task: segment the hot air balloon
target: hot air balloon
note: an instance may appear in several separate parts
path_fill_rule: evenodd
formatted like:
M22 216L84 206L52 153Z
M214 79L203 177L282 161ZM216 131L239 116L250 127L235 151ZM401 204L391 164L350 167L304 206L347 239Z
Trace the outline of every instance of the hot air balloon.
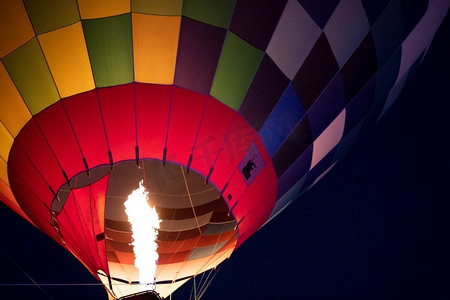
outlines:
M6 205L73 254L103 285L112 299L141 296L140 270L135 264L132 229L123 203L142 181L149 194L146 202L155 207L160 219L157 241L158 260L151 294L167 297L194 276L216 267L254 233L320 180L345 154L362 130L377 121L395 101L410 74L421 61L450 5L448 1L382 1L346 0L324 1L294 0L274 1L194 0L150 1L27 0L23 1L2 1L0 7L0 198Z

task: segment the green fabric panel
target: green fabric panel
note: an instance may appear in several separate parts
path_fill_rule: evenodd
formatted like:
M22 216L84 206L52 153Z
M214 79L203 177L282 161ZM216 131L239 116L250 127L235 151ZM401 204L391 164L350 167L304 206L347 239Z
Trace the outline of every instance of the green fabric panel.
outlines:
M224 44L212 87L211 91L211 95L230 107L236 110L238 110L245 96L251 82L257 70L263 56L263 52L249 44L231 32L228 32Z
M80 20L80 17L78 11L77 0L25 0L24 2L36 33L39 34L54 30L74 23Z
M180 16L182 12L183 0L166 0L162 1L158 0L132 0L132 12L136 12L141 13L157 15L176 16Z
M133 81L132 33L131 24L131 13L127 14L99 19L82 20L83 28L95 82L97 87L103 87L129 83Z
M235 2L235 0L185 0L184 4L183 15L196 20L202 22L219 27L224 28L228 28L228 27L233 10Z
M36 38L34 38L14 51L3 59L4 65L15 84L24 101L33 115L38 113L45 108L59 100L60 98L43 54Z

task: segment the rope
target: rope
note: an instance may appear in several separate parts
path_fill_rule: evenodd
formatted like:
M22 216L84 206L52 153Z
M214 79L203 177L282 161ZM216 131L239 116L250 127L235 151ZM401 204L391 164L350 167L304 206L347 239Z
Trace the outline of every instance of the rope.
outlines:
M34 283L32 284L28 284L31 286L37 286L48 298L53 300L53 299L42 287L42 285L38 284L32 277L25 272L25 270L20 267L2 248L2 251L7 258L20 270L24 274Z

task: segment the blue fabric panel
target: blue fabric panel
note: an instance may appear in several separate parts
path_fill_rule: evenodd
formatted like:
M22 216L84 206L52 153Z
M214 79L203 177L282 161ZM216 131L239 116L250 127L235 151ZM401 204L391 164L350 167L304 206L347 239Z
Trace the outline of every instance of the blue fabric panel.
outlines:
M346 107L346 117L345 124L344 135L353 129L369 112L371 108L375 90L375 78L372 78L357 95Z
M312 135L314 140L321 134L346 106L346 101L344 88L342 78L338 75L334 77L334 78L326 88L307 113L310 123Z
M272 156L295 127L303 116L306 113L301 105L295 90L292 84L290 84L271 113L259 132L263 142L269 154Z
M274 166L277 178L280 178L281 176L297 159L313 142L309 121L307 116L305 115L301 120L276 152L272 157L272 161Z
M310 145L296 161L292 163L292 164L284 173L278 180L278 184L277 199L278 199L283 195L290 189L300 180L307 174L310 168L313 150L313 145Z
M379 0L375 1L371 0L361 0L362 4L364 8L370 25L373 25L382 12L383 10L389 2L391 0Z
M384 63L403 41L403 13L400 0L394 0L388 5L373 26L371 30L375 45L378 64L379 67Z
M398 48L386 62L378 71L376 75L376 81L375 94L373 103L372 107L376 106L385 100L387 94L394 84L398 74L400 66L401 58L401 48Z
M365 121L361 120L360 121L356 126L355 126L342 138L337 147L335 152L334 159L335 161L339 161L343 159L352 148L354 144L357 140L361 131L363 122ZM348 107L347 110L348 112Z

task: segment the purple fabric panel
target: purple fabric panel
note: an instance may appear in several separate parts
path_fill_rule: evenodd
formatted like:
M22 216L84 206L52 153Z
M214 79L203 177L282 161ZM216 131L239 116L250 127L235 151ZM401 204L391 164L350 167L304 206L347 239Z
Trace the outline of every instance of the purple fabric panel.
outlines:
M272 158L276 173L278 179L282 175L313 142L311 131L308 118L305 116L291 133L278 150Z
M182 17L181 27L175 75L175 84L188 89L201 93L208 94L210 90L226 33L225 29L219 28L184 17Z
M254 46L262 50L266 49L272 35L283 11L286 4L287 0L279 0L275 1L269 0L238 0L235 5L234 11L230 25L230 30Z
M363 6L365 10L367 17L369 21L370 25L373 25L382 12L383 10L390 1L391 0L376 0L378 1L370 0L361 0Z
M340 0L297 0L305 9L310 15L315 22L323 29L330 17L333 13Z
M368 82L364 87L357 95L348 105L346 108L346 119L345 123L344 136L355 127L369 112L372 106L372 103L375 91L375 80L374 78Z
M277 199L278 199L283 195L294 185L306 174L307 174L310 168L311 161L313 149L313 145L310 145L296 161L292 163L289 169L286 170L278 180L278 184Z
M338 72L339 68L325 34L322 33L318 40L293 80L293 83L303 107L307 110L311 107L314 102L337 72Z
M378 67L377 64L377 59L374 42L370 32L364 39L340 71L344 84L347 100L351 101L358 92L376 72Z
M265 54L257 72L244 99L239 111L255 130L259 131L282 95L289 83L289 79L285 76L277 66L267 54Z
M345 93L342 79L338 74L330 83L323 92L307 113L308 116L312 134L314 140L322 133L339 114L343 110L346 105Z

